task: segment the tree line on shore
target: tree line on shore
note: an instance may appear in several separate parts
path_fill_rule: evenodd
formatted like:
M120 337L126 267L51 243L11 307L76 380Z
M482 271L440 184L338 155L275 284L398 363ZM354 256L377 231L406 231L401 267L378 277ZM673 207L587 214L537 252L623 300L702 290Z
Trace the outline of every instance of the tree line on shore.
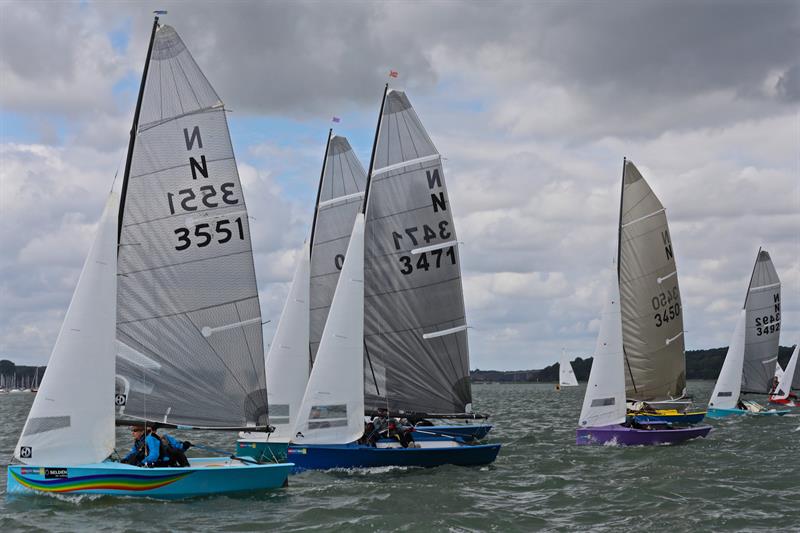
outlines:
M489 382L557 382L559 375L559 366L557 362L542 369L532 370L501 371L476 369L469 372L472 383ZM690 350L686 352L686 365L687 379L708 380L716 380L718 376L728 349L727 347L700 350ZM592 362L591 357L585 359L578 357L571 362L575 374L578 380L584 382L588 380ZM793 347L780 347L778 359L784 369L793 351Z

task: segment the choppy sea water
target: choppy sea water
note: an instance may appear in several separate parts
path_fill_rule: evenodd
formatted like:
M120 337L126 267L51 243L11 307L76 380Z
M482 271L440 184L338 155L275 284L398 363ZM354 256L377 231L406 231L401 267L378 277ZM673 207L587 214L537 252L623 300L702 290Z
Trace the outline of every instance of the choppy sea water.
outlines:
M385 468L360 471L309 472L291 477L289 488L245 496L225 496L170 502L134 498L70 496L5 497L6 467L0 473L0 531L73 531L84 530L139 531L153 529L168 531L244 531L267 530L296 531L531 531L536 530L577 531L800 531L800 409L786 417L738 417L709 422L715 427L708 438L673 447L575 447L575 428L585 386L556 392L550 384L475 385L472 389L477 410L493 413L491 439L504 445L495 464L484 468L443 467L432 469ZM7 464L33 398L33 394L0 395L0 459ZM233 450L233 435L187 435L192 440ZM710 396L713 382L690 382L690 390L701 403ZM117 441L127 446L128 436L120 431Z

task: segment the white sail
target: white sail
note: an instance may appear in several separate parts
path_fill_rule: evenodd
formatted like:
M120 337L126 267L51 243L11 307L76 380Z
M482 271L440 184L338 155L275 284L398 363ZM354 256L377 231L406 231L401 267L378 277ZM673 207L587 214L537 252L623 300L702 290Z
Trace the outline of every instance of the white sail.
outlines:
M357 214L342 269L322 336L319 348L298 415L293 442L300 444L343 444L353 442L364 433L364 384L363 380L364 306L364 214Z
M778 383L775 394L772 397L772 399L785 399L790 396L793 379L795 375L797 364L799 347L795 345L795 348L784 372Z
M271 437L277 440L289 440L294 433L294 425L309 375L308 361L309 349L309 252L307 243L298 261L290 291L283 309L266 361L270 423L276 428Z
M622 340L622 329L618 279L615 272L603 307L600 328L593 357L592 366L579 422L581 427L595 427L624 423L626 416L624 365L624 358Z
M65 466L95 463L103 460L111 454L115 445L114 406L111 400L114 394L117 243L117 220L118 196L113 192L109 197L93 244L89 252L37 394L13 455L24 463Z
M560 369L559 374L559 383L561 387L570 386L577 386L578 383L569 359L564 349L562 349L561 357L559 365Z
M744 362L746 310L742 310L739 317L721 370L709 403L709 407L724 409L734 409L738 402L741 390L742 367Z

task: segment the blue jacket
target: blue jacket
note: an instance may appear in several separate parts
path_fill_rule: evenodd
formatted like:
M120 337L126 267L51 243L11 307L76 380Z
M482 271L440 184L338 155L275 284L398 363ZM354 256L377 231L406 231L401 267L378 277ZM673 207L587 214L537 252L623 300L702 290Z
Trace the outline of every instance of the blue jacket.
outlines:
M146 447L146 455L137 465L149 464L157 462L159 458L159 454L161 447L161 440L152 434L148 434L144 440L144 443L141 442L141 437L135 441L130 451L123 460L127 461L136 456L138 450L143 443ZM167 438L173 446L174 438L167 436ZM168 460L168 456L164 455L163 459Z

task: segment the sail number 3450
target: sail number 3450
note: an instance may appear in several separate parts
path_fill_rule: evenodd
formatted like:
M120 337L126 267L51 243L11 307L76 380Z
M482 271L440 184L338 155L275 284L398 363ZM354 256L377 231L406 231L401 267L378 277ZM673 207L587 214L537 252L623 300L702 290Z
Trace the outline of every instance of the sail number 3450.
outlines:
M663 292L652 298L651 305L656 312L654 315L654 319L656 327L660 327L664 324L680 316L681 308L679 297L678 287L676 286L670 290Z

